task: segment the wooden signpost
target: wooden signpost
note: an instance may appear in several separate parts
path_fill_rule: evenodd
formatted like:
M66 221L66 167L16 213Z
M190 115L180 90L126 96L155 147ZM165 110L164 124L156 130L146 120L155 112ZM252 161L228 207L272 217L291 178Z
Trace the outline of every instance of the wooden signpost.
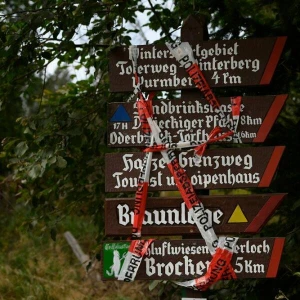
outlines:
M215 196L199 196L212 223L216 233L220 234L237 233L258 233L259 231L272 215L283 199L287 194L252 194L248 195L235 195L225 196L221 195ZM169 235L173 236L184 235L199 235L199 231L195 225L192 217L181 198L148 198L143 227L143 235ZM133 213L134 205L134 199L126 198L111 198L105 200L105 234L108 236L130 236L132 228Z
M166 137L172 138L172 142L187 141L199 141L206 140L211 130L217 126L224 126L224 123L205 100L200 98L201 94L197 92L195 100L188 97L177 99L156 101L153 106L155 119ZM287 95L279 95L275 96L248 96L242 97L242 107L240 124L237 133L242 143L259 143L264 141L273 125L285 102ZM140 124L135 102L127 102L125 103L110 103L108 106L108 145L112 147L122 147L145 146L143 134L140 129ZM230 97L226 98L218 98L223 111L227 112L228 120L231 120L231 114ZM232 135L221 142L232 143Z
M138 47L138 70L142 91L171 90L182 90L181 99L155 100L153 104L153 118L169 142L189 141L197 143L207 140L209 132L217 126L224 126L224 121L213 110L200 92L195 90L194 82L171 54L166 46L148 45ZM184 23L182 29L182 41L188 41L192 47L194 56L210 87L237 87L269 84L283 50L286 37L273 37L254 39L219 41L203 41L203 21L190 16ZM284 150L284 145L271 147L243 147L206 149L196 166L192 152L176 152L179 163L189 176L193 187L198 190L234 188L269 187ZM203 239L182 239L180 240L154 240L147 250L138 269L136 279L149 280L184 280L196 278L206 274L208 265L213 259ZM286 194L250 194L231 196L198 196L205 207L205 216L210 219L216 232L223 235L235 233L257 233L272 215ZM276 276L284 244L284 238L239 238L231 263L237 278L271 278ZM143 237L149 235L170 235L195 236L199 231L181 198L148 198L142 231ZM288 95L274 96L243 96L239 123L237 133L240 143L259 143L264 141L281 110ZM108 145L112 147L140 147L145 145L135 103L111 103L108 108ZM105 172L106 182L105 189L106 193L136 192L140 172L145 154L141 152L127 153L107 153ZM132 229L134 198L106 198L105 203L105 232L107 236L129 236ZM137 84L128 47L117 47L110 53L110 92L136 91ZM103 243L103 280L116 280L119 274L129 248L130 242L108 242ZM150 174L149 191L165 191L178 189L159 151L153 154ZM230 98L218 98L219 102L228 122L232 123ZM219 143L233 143L232 136ZM231 279L231 275L223 273L222 279ZM130 265L131 270L135 269L134 265ZM133 276L127 272L125 276Z
M194 55L208 83L212 87L217 87L263 85L269 84L283 49L287 37L270 37L268 38L263 38L239 40L205 41L199 41L193 45ZM139 46L139 63L138 72L141 77L141 82L145 91L165 90L194 89L194 84L183 68L179 66L175 59L170 53L166 46L146 45L144 46ZM112 92L121 92L128 91L132 92L132 88L135 84L133 73L132 64L129 58L128 47L118 47L111 52L109 65L110 71L110 88Z
M203 240L195 239L197 240L155 240L149 247L141 266L138 271L136 279L141 280L186 280L202 276L206 273L207 267L211 260L211 256ZM279 261L283 248L284 242L284 238L260 238L244 239L240 238L238 242L236 250L232 260L232 265L238 278L271 278L276 277ZM128 250L130 242L106 242L103 246L103 280L115 279L120 270L119 267L124 259L124 254Z
M241 188L260 187L268 187L273 177L285 147L279 146L275 147L258 147L236 148L207 149L202 157L199 167L195 165L192 152L179 152L178 159L180 164L190 176L193 186L197 189ZM106 166L105 170L106 178L106 192L133 192L137 189L139 172L142 165L144 154L143 152L136 153L112 153L106 154ZM153 154L149 191L177 190L177 187L169 170L166 166L160 153Z

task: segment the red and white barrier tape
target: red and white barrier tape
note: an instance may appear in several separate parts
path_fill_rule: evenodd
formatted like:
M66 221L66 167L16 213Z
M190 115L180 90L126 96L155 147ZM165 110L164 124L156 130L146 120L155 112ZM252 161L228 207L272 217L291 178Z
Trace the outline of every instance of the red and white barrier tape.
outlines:
M239 123L241 107L242 97L240 96L236 96L238 97L231 97L231 105L233 124L233 132L234 130L233 141L235 143L242 143L241 139L237 132L237 128Z
M218 126L216 126L209 135L208 139L207 140L195 141L183 141L185 142L180 141L176 143L171 143L169 142L165 144L161 144L152 146L150 146L144 149L143 152L159 152L163 150L171 149L176 150L174 149L179 149L190 148L194 147L196 148L190 150L196 151L195 152L195 154L198 154L200 148L199 147L206 145L206 144L215 142L224 139L229 136L233 134L233 132L229 131L222 133L222 129Z
M149 183L152 155L150 152L145 155L138 179L138 187L135 196L134 211L134 215L130 248L126 255L125 259L119 274L118 280L128 281L129 282L134 280L143 257L149 246L153 240L135 240L141 237L142 225L144 219ZM151 129L144 115L144 110L137 105L138 112L142 131L143 132L146 145L151 146L153 145L153 137L151 133ZM144 99L140 89L139 78L137 72L137 67L138 47L130 47L129 55L132 61L136 84L134 92ZM152 104L153 93L151 93L146 104L147 109L149 110L151 115L153 115Z
M194 148L195 153L194 160L195 164L198 165L201 159L201 157L204 153L206 149L208 144L211 143L221 140L233 134L233 132L232 131L228 131L224 133L220 133L222 132L222 129L221 128L217 126L210 133L206 142Z
M229 130L234 131L234 127L230 124L224 113L221 109L218 101L210 87L207 82L194 57L192 48L188 42L182 42L178 43L165 43L171 53L180 64L187 72L192 79L195 85L203 94L205 98L219 115L221 119L223 119L225 123Z
M142 125L142 130L147 138L152 131L152 138L154 138L167 165L170 171L173 176L184 201L209 249L210 253L214 255L211 264L212 266L224 259L231 256L227 254L226 249L219 242L206 213L203 205L197 196L190 180L185 171L180 165L171 147L167 150L166 139L153 119L153 115L152 106L145 99L140 89L139 78L137 72L137 65L138 51L137 47L133 47L129 51L133 66L136 83L135 92L139 94L139 98L137 104L140 120ZM146 154L139 178L139 184L136 196L136 201L137 217L134 221L133 232L133 237L140 237L142 222L144 214L149 181L150 167L151 160L149 156L153 151L149 150ZM120 280L129 281L133 281L143 256L146 252L152 240L147 241L141 240L133 240L131 244L118 278ZM181 59L186 63L192 59L194 67L187 70L198 88L203 92L206 98L213 106L222 118L226 119L223 113L219 108L219 105L208 85L206 81L201 85L197 86L196 82L201 76L205 79L202 73L193 58L189 44L185 49L188 53L188 60L184 54ZM210 135L209 140L193 149L197 155L202 155L205 150L207 143L219 140L225 136L216 136L221 133L221 128L216 128ZM199 279L193 286L207 286L212 280L210 268L207 274ZM215 277L216 280L220 279L227 267L227 274L234 274L229 260L220 276ZM208 92L204 89L205 83L209 90ZM197 73L197 75L191 73L194 69ZM150 150L152 145L149 142ZM231 239L237 240L236 237ZM155 145L151 148L155 149Z
M174 149L161 150L162 156L170 171L173 176L178 188L185 203L190 212L193 217L194 221L206 243L211 254L215 253L215 248L217 247L218 239L213 229L203 205L199 199L188 176L185 171L180 165L173 150ZM165 137L156 123L152 118L147 110L144 100L139 100L140 106L143 106L144 112L150 127L152 131L153 136L157 144L162 145L167 141Z
M142 225L144 218L149 184L151 165L152 157L152 153L148 152L144 157L138 180L138 185L135 197L134 214L133 226L132 231L132 237L133 239L141 237ZM138 102L137 107L140 121L142 130L144 134L145 142L146 140L146 145L152 146L154 139L149 125L145 116L143 108L140 107ZM153 117L152 102L153 95L151 95L146 102L147 108L149 112Z
M224 274L229 275L230 273L230 278L234 279L236 276L230 264L231 259L234 252L235 252L235 248L238 238L228 237L219 237L218 246L214 255L208 267L207 273L205 275L195 279L183 282L175 282L177 285L196 290L203 291L207 290L210 286L219 280L224 278Z
M149 184L150 174L152 158L152 152L147 152L143 160L142 168L141 169L138 180L138 185L135 196L134 209L134 216L132 232L132 238L139 238L141 237L142 225L144 218L146 206L146 202L147 198Z
M132 241L130 245L129 250L126 255L125 259L119 274L118 276L118 280L123 280L121 281L129 282L134 281L135 278L140 265L142 261L143 257L147 251L148 248L153 241L153 239L149 239L151 240L136 240Z

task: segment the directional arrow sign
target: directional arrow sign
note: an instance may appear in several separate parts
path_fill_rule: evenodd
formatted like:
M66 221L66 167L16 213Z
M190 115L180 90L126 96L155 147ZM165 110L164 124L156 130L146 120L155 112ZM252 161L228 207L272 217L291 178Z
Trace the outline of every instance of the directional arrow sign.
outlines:
M281 202L286 194L267 194L253 195L208 196L200 196L200 199L204 206L216 233L257 233L267 221ZM142 231L144 235L183 235L200 234L194 223L192 216L188 212L182 198L149 198L147 202L145 216ZM105 200L105 234L109 236L128 236L131 234L133 218L134 199L122 198Z
M211 87L262 85L269 84L274 72L286 41L286 37L271 37L267 38L262 38L238 40L206 41L193 45L194 56L197 60L200 68ZM137 70L140 76L143 90L166 90L187 89L194 88L194 84L185 71L172 56L166 46L146 45L144 46L139 46L138 68ZM117 47L110 54L109 72L110 78L110 90L113 92L119 92L132 91L135 84L135 80L133 74L132 63L129 58L129 52L127 47Z
M187 99L163 100L155 101L153 106L154 118L165 135L171 142L186 141L197 141L206 140L211 130L217 126L224 126L223 122L206 101L202 99L196 100L191 100ZM242 97L242 103L240 121L238 128L238 135L243 143L256 142L263 142L268 134L283 106L287 98L287 95L280 95L276 96L248 96ZM144 146L144 142L143 135L140 129L140 123L135 103L129 102L125 103L110 103L108 107L108 145L114 147L121 147ZM231 114L230 97L218 99L222 109L228 117L231 121ZM232 142L232 135L225 140L225 142Z
M272 179L285 147L283 146L278 146L274 147L229 148L219 149L212 149L206 150L200 162L200 166L195 166L192 152L180 152L177 157L181 166L185 169L191 180L191 182L196 189L201 189L259 187L268 187ZM105 174L106 184L105 188L106 192L116 192L135 191L137 187L139 174L142 164L144 153L110 153L106 155ZM174 179L166 165L160 153L154 153L152 161L152 167L150 175L150 185L149 190L177 190Z
M203 240L155 240L150 246L137 273L136 280L185 280L199 277L204 275L212 258ZM276 276L285 240L284 238L256 238L254 239L239 239L237 244L236 253L232 258L231 264L238 278L271 278ZM129 247L130 242L107 242L103 244L102 269L102 280L116 279Z

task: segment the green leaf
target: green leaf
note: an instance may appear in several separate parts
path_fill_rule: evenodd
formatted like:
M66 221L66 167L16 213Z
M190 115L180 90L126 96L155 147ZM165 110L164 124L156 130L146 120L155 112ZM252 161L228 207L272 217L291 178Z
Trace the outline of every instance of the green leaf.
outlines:
M56 39L59 34L61 30L60 28L56 28L53 33L53 38Z
M46 59L48 59L48 60L52 58L52 56L50 52L49 51L45 51L41 53L41 56Z
M29 127L26 127L24 131L24 134L32 134L32 132Z
M41 165L40 164L36 164L36 166L35 164L31 170L30 170L28 174L30 178L31 177L33 179L35 179L41 175L42 171Z
M34 130L36 130L36 125L34 121L32 121L29 123L29 127Z
M41 166L44 170L46 168L48 161L47 159L43 159L41 163Z
M28 146L26 142L24 141L19 143L18 143L16 147L15 148L15 154L19 157L24 155L28 149Z
M291 210L294 211L298 208L300 207L300 200L299 200L295 202L294 202L292 207Z
M55 163L57 160L55 156L52 157L48 159L48 164L49 166Z
M67 166L67 162L63 157L59 156L57 156L57 161L56 163L59 168L65 168Z
M9 140L5 139L2 141L3 145L3 150L8 151L12 150L11 149L14 145L19 139L14 138L14 139Z

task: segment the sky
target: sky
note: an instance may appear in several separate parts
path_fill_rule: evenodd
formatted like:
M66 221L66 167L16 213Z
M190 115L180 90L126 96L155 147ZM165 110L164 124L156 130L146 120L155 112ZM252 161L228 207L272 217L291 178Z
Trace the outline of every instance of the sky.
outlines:
M143 33L148 41L149 45L150 44L159 39L160 39L160 31L156 31L152 30L148 27L143 27ZM152 0L153 5L156 4L161 4L164 8L168 8L173 11L174 5L173 0L161 1L163 0ZM145 40L142 38L140 33L132 33L132 43L137 45L141 45L145 44ZM141 26L147 23L149 19L145 12L144 13L138 12L136 13L137 17L137 22L139 22ZM142 0L140 1L145 7L150 8L150 6L148 0Z
M145 38L150 45L152 43L160 38L160 32L152 30L148 27L142 27L142 33L130 33L132 45L142 45L146 44ZM146 13L137 12L137 23L133 24L125 23L124 26L130 29L135 29L138 27L142 26L147 23L149 18ZM88 42L88 38L86 35L88 28L87 26L80 26L77 34L74 36L73 41L79 43L83 43ZM70 73L75 75L73 81L83 80L87 78L86 72L84 68L77 70L74 67L79 64L75 62L73 67L69 67ZM160 4L167 8L171 10L174 7L173 0L166 0L168 1L160 0L152 0L153 5ZM47 75L53 74L57 66L58 61L54 60L47 68ZM148 0L141 0L140 3L149 8L150 6Z

